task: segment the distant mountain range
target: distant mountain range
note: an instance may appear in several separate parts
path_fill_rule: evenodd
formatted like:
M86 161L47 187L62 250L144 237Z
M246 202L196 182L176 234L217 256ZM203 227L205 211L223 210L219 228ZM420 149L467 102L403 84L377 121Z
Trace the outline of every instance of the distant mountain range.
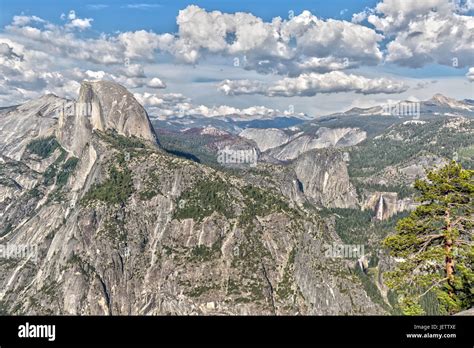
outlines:
M242 141L240 137L254 142L254 148L265 154L263 158L269 161L286 161L295 159L301 154L312 149L317 149L331 147L348 147L381 134L391 126L411 121L415 124L450 117L474 118L474 106L467 100L459 101L437 94L428 100L420 102L404 101L364 109L354 108L344 112L309 120L298 118L279 118L248 121L250 122L235 121L232 117L220 118L212 118L196 117L182 118L178 121L171 119L167 122L154 120L151 121L165 139L165 144L168 138L174 144L179 143L180 151L192 153L199 150L201 156L205 153L204 157L215 157L211 151L217 151L218 146L204 147L186 146L187 141L193 144L201 143L220 142L220 137L234 138L238 144ZM199 129L214 129L221 134L201 134ZM191 136L182 141L181 132ZM207 140L198 140L199 136ZM210 149L211 153L206 153L206 149Z
M402 117L411 115L403 115L403 111L410 105L419 104L419 110L421 115L437 115L456 116L454 115L474 116L474 105L472 100L467 99L460 101L445 96L441 94L435 94L433 97L425 101L410 100L388 103L386 104L368 108L353 108L347 111L340 113L336 113L329 116L342 115L375 115L398 116ZM395 112L390 113L390 110L397 111L401 114L399 115Z
M439 166L454 158L470 169L474 167L474 126L472 101L456 101L439 95L420 103L420 117L386 114L386 107L359 109L312 120L288 117L259 120L196 117L172 118L166 121L149 118L145 110L125 88L113 82L83 82L78 98L75 102L51 95L0 110L0 245L29 246L22 258L0 259L0 313L17 314L129 315L202 314L396 314L396 299L386 286L381 275L394 261L380 249L380 240L392 231L396 220L415 207L412 182L425 175L425 169ZM365 253L355 258L328 257L327 248L339 245L364 246ZM257 155L256 163L218 161L223 150L236 154L249 150Z
M474 117L474 101L469 99L460 101L444 96L441 94L437 94L428 100L424 101L418 101L410 100L386 103L387 104L366 108L353 108L344 112L336 113L316 118L312 118L306 115L302 116L253 117L249 118L238 115L232 115L217 117L207 117L195 115L175 116L171 116L164 119L158 118L150 115L152 122L158 129L168 129L174 131L178 131L184 128L197 128L211 126L234 133L238 133L244 129L251 128L260 128L262 129L273 128L281 129L296 126L306 122L318 122L340 116L392 116L402 118L415 116L407 112L407 108L413 107L419 109L420 117L437 115L452 116L463 116Z

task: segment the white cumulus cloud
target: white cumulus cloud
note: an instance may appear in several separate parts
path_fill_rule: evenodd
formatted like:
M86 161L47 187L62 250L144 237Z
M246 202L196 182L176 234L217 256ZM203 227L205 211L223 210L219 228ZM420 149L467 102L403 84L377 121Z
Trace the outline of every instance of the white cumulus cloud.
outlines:
M444 0L407 1L391 0L383 0L374 8L353 16L353 21L357 22L365 18L379 31L388 37L390 41L387 45L387 55L386 60L397 64L416 68L431 63L435 63L460 68L474 65L474 18L463 14L472 8L472 1L464 2Z
M277 96L287 97L300 96L313 96L320 93L354 92L364 94L368 94L387 93L385 94L400 93L406 91L408 87L403 83L384 78L377 78L373 79L353 74L348 74L338 71L335 71L324 74L310 73L301 75L297 77L288 77L280 80L275 83L268 85L259 81L243 80L225 80L219 84L218 89L228 95L260 94L272 97Z
M178 32L175 42L168 48L178 59L190 63L196 63L204 54L220 54L241 59L239 63L242 67L265 73L291 74L295 76L304 71L329 71L333 69L341 69L362 64L373 65L381 61L383 56L378 43L384 38L372 29L345 21L330 19L321 19L306 11L288 20L282 20L279 16L268 22L249 13L241 13L229 14L218 11L209 12L195 5L190 5L179 12L177 19Z
M470 82L474 82L474 67L472 67L470 68L469 69L467 73L466 76Z
M151 88L159 89L166 88L166 84L160 79L156 77L154 77L148 81L146 85Z

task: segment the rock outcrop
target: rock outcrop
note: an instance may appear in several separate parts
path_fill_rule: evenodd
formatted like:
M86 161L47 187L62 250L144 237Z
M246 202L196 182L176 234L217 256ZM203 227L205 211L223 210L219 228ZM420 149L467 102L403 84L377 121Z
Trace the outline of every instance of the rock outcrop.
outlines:
M40 137L46 137L53 134L60 112L67 100L63 99L51 94L39 98L25 103L21 105L0 110L0 154L16 160L20 160L28 144L32 139Z
M94 130L103 131L113 130L119 134L129 137L135 137L156 143L157 139L145 109L140 105L133 95L122 86L112 82L104 81L82 82L77 101L67 103L61 111L56 136L61 145L66 149L79 156Z
M202 314L382 314L386 311L368 296L361 283L351 272L352 261L326 257L321 245L341 242L327 228L324 221L299 207L276 190L255 186L242 178L164 153L156 145L154 134L144 110L122 87L106 82L83 83L74 112L62 114L58 121L48 121L46 135L56 134L58 144L48 141L40 147L55 145L34 164L43 171L37 172L24 163L2 156L0 187L11 178L13 187L0 190L1 226L0 245L28 246L26 253L0 263L0 312L14 314L129 315ZM328 176L345 170L339 154L330 154L330 173L317 172L316 168L306 171L304 167L313 165L310 160L299 162L299 169L313 174L301 178L317 201L318 188L309 184L313 179L323 183L323 193L337 202L352 202L349 194L340 194L347 189ZM15 139L27 139L29 127L26 133L15 134ZM32 161L29 151L21 160ZM340 181L346 183L344 172Z
M314 151L308 152L300 156L293 164L298 180L301 182L304 194L308 198L315 204L329 208L354 208L358 206L358 202L356 190L350 182L344 153L333 149L329 149L322 151Z
M398 194L395 192L373 192L362 204L362 210L374 210L374 219L381 221L386 220L400 212L412 210L416 208L416 204L413 199L408 197L402 199L398 198Z
M280 146L269 151L269 154L275 158L282 161L287 161L295 159L300 155L314 149L320 149L334 147L345 147L355 145L366 139L367 135L366 132L356 128L332 128L320 127L313 136L312 135L305 133L288 142L287 144Z
M455 315L460 316L474 316L474 307L472 308L471 308L467 310L465 310L455 314Z
M258 146L260 151L263 152L268 150L285 144L289 141L290 137L283 131L279 129L271 128L267 129L247 128L239 134L242 137L255 141Z

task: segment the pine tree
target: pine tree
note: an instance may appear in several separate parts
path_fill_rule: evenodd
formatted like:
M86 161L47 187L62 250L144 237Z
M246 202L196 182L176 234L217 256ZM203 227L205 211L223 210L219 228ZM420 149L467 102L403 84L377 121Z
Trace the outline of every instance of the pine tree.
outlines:
M428 172L426 180L417 180L414 186L418 193L416 200L421 204L408 216L397 223L397 233L386 238L383 243L398 263L394 270L384 274L388 286L396 291L399 296L399 304L404 314L411 315L426 314L420 302L424 296L435 294L438 300L440 314L453 314L463 309L472 307L474 303L474 245L473 241L474 217L474 170L466 170L454 161L440 169Z

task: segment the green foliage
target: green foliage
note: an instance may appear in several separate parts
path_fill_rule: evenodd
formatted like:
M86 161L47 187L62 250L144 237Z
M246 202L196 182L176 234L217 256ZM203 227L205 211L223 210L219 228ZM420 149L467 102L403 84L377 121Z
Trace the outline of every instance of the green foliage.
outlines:
M421 297L419 303L423 309L423 312L427 315L438 315L440 314L439 301L435 293L430 291L430 292Z
M459 151L461 163L468 168L474 168L474 157L464 155L472 150L472 125L465 126L470 128L471 132L454 132L448 127L444 127L445 123L450 119L437 119L422 125L405 125L401 124L391 127L390 131L400 137L400 140L393 137L384 136L368 139L352 149L348 170L351 178L358 177L366 177L374 175L389 166L397 165L414 158L421 154L431 154L446 158L453 158L454 153Z
M61 148L61 153L58 157L46 170L43 175L43 183L46 185L50 185L54 184L60 165L65 159L67 155L66 151L65 150Z
M185 157L194 161L217 167L218 166L216 153L211 142L215 141L213 137L205 137L198 135L186 134L185 138L179 133L161 132L159 136L161 146L168 152L172 154L178 155L181 157Z
M240 286L240 281L238 280L234 280L230 278L229 278L227 282L227 295L238 295L241 293Z
M281 299L287 298L296 292L292 289L293 278L292 280L292 274L291 270L293 269L296 255L296 250L292 249L289 255L289 258L287 263L285 266L284 272L282 280L278 285L276 293Z
M75 157L71 157L66 161L62 167L62 169L57 175L56 179L56 183L58 187L63 187L67 182L70 176L70 175L75 169L79 161L79 159Z
M46 158L50 156L59 146L59 144L54 136L44 138L36 139L32 141L28 144L26 148L28 152L38 155L42 158Z
M373 281L370 276L361 269L359 265L356 265L353 270L355 275L359 278L367 295L371 298L373 302L378 304L385 309L389 310L388 306L384 300L378 288Z
M39 198L43 196L43 193L36 187L35 187L28 191L28 196L31 198Z
M47 168L43 175L43 181L45 185L50 185L54 183L54 180L57 174L57 167L53 164Z
M265 216L275 212L284 211L291 211L287 203L277 194L250 185L242 188L241 192L244 198L245 208L239 217L239 225L243 226L251 224L255 216Z
M214 180L200 180L190 189L182 193L178 200L178 206L174 213L174 219L181 219L192 218L197 221L202 221L205 217L209 216L214 212L219 213L228 218L233 217L232 200L231 194L229 191L230 186L222 180L216 177Z
M110 165L107 179L102 183L94 185L84 197L82 201L87 202L96 200L112 204L125 204L134 191L133 186L132 173L128 168L119 158L118 163Z
M380 184L370 184L362 182L358 180L353 180L353 183L356 189L358 196L361 197L364 191L368 191L373 192L375 191L380 192L397 192L398 198L402 199L408 197L410 197L416 192L415 189L407 185L403 184L382 185Z
M191 259L201 262L209 261L216 257L221 255L221 241L218 241L211 246L213 247L208 247L204 245L200 245L195 247L191 250Z
M158 175L154 172L149 172L148 177L144 179L144 186L145 186L143 190L139 192L139 195L140 199L144 200L148 200L152 198L161 193L160 186L160 180Z
M17 186L18 184L12 179L7 177L7 178L0 177L0 186L15 188L19 187Z
M391 312L395 315L400 315L402 314L398 301L398 297L396 293L396 292L391 289L388 290L387 297L388 301L392 309Z
M426 312L421 304L423 296L435 294L439 302L439 312L452 314L472 306L474 302L474 244L472 238L472 233L474 226L474 170L465 170L454 161L440 169L429 172L427 176L428 180L419 180L414 184L418 192L417 200L421 203L409 216L399 221L397 225L397 233L386 238L383 245L390 250L391 255L403 259L394 270L385 274L387 285L397 291L402 310L406 314L420 314Z
M116 131L109 131L105 133L100 132L99 135L102 139L112 145L115 149L120 150L124 150L143 149L147 146L139 139L133 136L129 137L118 134Z
M4 316L9 315L9 314L5 305L3 301L0 301L0 316Z
M458 151L459 159L461 163L466 163L466 165L472 164L474 161L474 144L464 147L460 148ZM468 167L473 167L472 165Z
M368 267L370 268L377 267L377 266L379 262L379 258L376 253L373 253L370 258L369 261Z
M149 200L159 194L159 191L152 189L147 189L149 190L141 191L139 194L140 199L145 200Z
M10 232L13 228L13 226L11 222L6 222L3 227L0 227L0 237L2 237Z
M56 188L49 197L48 200L59 202L63 200L64 193L62 189L66 185L68 180L70 176L74 171L79 161L79 159L75 157L71 157L64 162L67 155L66 151L60 147L61 152L57 159L47 168L43 175L43 184L48 185L56 184ZM34 194L40 194L39 191Z
M219 287L217 284L213 284L207 285L208 284L204 285L199 285L194 287L191 291L187 292L187 295L194 298L197 298L210 291L216 289L220 288Z
M426 314L421 305L421 304L412 297L410 296L406 296L408 297L402 297L400 301L400 305L402 309L402 314L404 315L413 316L418 315L422 315Z
M335 228L336 232L345 244L359 244L366 245L369 249L373 243L369 243L373 239L380 240L380 238L384 237L392 230L397 219L407 214L405 213L399 213L384 221L377 221L373 220L373 212L369 210L363 211L359 209L347 208L332 208L321 210L321 216L326 216L335 215Z
M70 265L74 267L83 274L86 278L88 282L90 282L96 277L97 273L97 272L94 266L85 258L76 253L73 253L69 259L67 261L67 265Z
M364 244L368 239L368 226L372 225L373 212L367 210L363 211L359 209L343 208L333 208L331 209L327 209L322 213L325 215L334 214L336 218L335 221L335 226L336 232L341 238L344 243L351 244Z

